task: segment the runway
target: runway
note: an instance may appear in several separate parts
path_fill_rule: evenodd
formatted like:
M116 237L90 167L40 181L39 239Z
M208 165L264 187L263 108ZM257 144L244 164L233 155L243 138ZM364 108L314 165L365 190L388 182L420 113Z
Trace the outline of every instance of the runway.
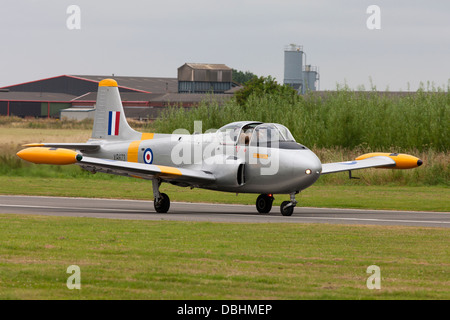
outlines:
M450 227L450 212L426 212L404 211L372 210L296 207L292 216L286 217L281 215L278 207L274 206L270 214L259 214L254 205L213 204L195 203L172 202L169 213L161 214L155 212L152 201L80 198L21 196L0 196L0 214L24 214L97 218L143 220L205 221L214 222L263 223L319 223L342 224L377 225L393 225L423 227Z

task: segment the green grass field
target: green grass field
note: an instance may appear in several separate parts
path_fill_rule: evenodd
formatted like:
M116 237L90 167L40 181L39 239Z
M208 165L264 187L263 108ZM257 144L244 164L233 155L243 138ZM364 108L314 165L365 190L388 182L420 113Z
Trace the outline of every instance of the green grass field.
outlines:
M33 216L2 214L0 218L0 299L439 299L448 300L450 296L450 258L448 229L436 228L311 224L257 224L113 220L103 219ZM89 137L91 123L75 123L52 120L28 120L0 117L0 194L11 194L134 199L152 200L151 182L143 180L82 172L77 166L41 166L26 164L14 155L25 142L85 142ZM297 196L300 206L402 210L450 211L449 172L449 155L444 146L439 152L420 143L420 151L411 151L426 162L421 168L404 172L387 170L370 170L358 172L359 180L349 180L344 173L326 177ZM163 183L161 190L170 195L172 201L254 204L257 195L235 194L176 187ZM362 146L353 149L322 147L314 150L324 162L349 160L362 152L374 151ZM381 290L369 290L366 285L367 267L378 265L381 271ZM73 264L81 268L81 290L69 290L66 285L69 275L66 271ZM304 132L305 127L300 123L297 134L302 142L321 132ZM441 100L432 100L433 110L443 110L442 122L448 117L447 106L441 108ZM312 112L305 119L316 119L316 113L308 103L300 110ZM448 141L448 130L441 131L433 122L435 138L440 134ZM287 195L275 195L274 207L287 199ZM411 132L421 129L408 122ZM407 118L412 120L414 111L423 110L417 106ZM405 132L395 127L390 135ZM323 128L318 121L312 128ZM403 140L405 147L413 140ZM360 137L361 131L350 133ZM361 105L355 102L352 109ZM270 121L278 119L271 115ZM343 97L338 96L333 103Z
M0 216L0 299L445 299L450 299L450 283L449 279L450 255L449 247L450 235L447 229L427 228L298 224L256 224L149 221L122 221L105 219L4 215ZM379 266L381 274L381 290L369 290L366 285L369 275L366 271L370 265ZM69 275L66 271L72 264L80 267L81 290L69 290L66 285Z

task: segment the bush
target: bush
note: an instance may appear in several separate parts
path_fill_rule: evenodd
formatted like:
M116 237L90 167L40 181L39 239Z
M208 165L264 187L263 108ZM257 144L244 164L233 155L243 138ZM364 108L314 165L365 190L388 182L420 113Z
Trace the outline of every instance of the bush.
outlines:
M154 131L170 133L179 128L183 128L193 132L194 121L202 121L204 131L211 128L218 128L230 122L246 120L281 123L289 128L297 141L310 147L323 148L341 147L351 149L361 146L367 149L400 152L413 149L420 151L432 150L439 151L448 151L450 144L450 94L440 90L432 92L420 91L402 96L397 96L375 92L364 92L352 91L345 87L336 91L323 94L311 92L303 96L292 96L285 92L254 92L247 97L243 105L233 98L222 105L204 102L189 111L175 107L169 108L153 125Z

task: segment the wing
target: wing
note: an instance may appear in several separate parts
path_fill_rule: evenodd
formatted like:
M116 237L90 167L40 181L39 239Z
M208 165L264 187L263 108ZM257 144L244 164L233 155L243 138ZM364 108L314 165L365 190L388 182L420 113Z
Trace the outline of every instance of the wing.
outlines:
M75 163L82 167L82 168L92 172L100 172L146 179L160 178L164 181L186 186L202 186L210 184L214 182L215 178L213 174L206 171L183 168L179 168L167 166L138 163L114 160L109 160L83 156L83 158Z
M25 146L23 147L40 147L59 148L63 148L76 150L83 151L95 151L99 149L101 145L100 144L90 143L34 143L30 144L23 145Z
M376 167L395 167L397 162L392 159L386 156L376 156L365 159L361 160L357 160L345 162L332 163L322 164L322 175L332 173L338 172L355 170Z

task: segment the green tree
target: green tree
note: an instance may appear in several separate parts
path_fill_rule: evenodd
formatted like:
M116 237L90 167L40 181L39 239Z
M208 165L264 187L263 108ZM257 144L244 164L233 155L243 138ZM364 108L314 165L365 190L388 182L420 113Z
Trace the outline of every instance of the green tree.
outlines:
M235 70L237 69L232 69L232 78L233 82L239 83L239 84L243 85L245 84L252 79L258 76L249 71L244 71L246 72Z
M294 102L298 99L298 95L296 90L291 87L287 85L282 85L277 83L275 79L270 76L266 77L260 76L262 77L255 77L253 78L245 84L244 88L236 92L235 96L236 100L239 105L244 106L251 95L277 95L285 98L293 102Z

